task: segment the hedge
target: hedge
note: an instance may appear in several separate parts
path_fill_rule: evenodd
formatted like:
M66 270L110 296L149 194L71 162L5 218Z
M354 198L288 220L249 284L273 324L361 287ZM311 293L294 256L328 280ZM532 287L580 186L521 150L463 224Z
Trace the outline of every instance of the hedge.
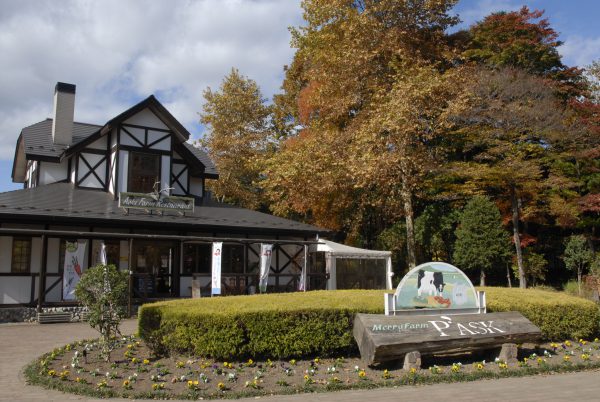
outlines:
M518 311L540 328L546 340L556 340L588 338L596 336L600 333L600 310L598 304L585 299L558 292L529 289L489 287L478 288L486 292L488 312Z
M250 357L284 358L310 356L327 356L356 353L357 348L352 335L352 324L354 316L357 312L383 314L383 290L341 290L194 299L186 299L142 305L139 314L139 335L158 354L181 353L232 360ZM561 293L526 289L486 288L489 312L510 311L519 311L542 329L545 339L588 338L600 333L600 312L596 303Z

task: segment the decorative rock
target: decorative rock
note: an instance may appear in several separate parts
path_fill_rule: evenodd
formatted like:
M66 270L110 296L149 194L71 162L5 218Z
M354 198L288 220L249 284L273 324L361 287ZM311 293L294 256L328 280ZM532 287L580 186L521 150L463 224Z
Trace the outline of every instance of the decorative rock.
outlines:
M403 369L407 371L409 371L413 368L417 369L417 370L421 368L421 356L420 352L416 351L414 351L406 354L404 358L404 362Z
M503 343L499 356L499 359L509 364L513 364L517 363L518 359L517 355L518 351L517 345L513 343Z

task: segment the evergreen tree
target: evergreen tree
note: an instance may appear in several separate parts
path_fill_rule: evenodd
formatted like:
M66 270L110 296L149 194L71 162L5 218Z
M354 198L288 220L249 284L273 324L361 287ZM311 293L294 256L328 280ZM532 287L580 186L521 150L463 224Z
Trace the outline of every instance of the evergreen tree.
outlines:
M478 270L480 274L480 285L485 286L486 273L492 270L495 265L507 257L509 248L508 237L502 226L500 213L496 205L486 197L476 196L468 202L461 213L459 226L456 230L456 242L454 248L454 263L462 269L473 272Z
M587 245L587 242L584 236L580 235L573 235L567 239L565 251L563 259L568 270L577 271L578 289L579 294L581 295L581 283L582 275L586 267L592 263L594 259L594 255Z

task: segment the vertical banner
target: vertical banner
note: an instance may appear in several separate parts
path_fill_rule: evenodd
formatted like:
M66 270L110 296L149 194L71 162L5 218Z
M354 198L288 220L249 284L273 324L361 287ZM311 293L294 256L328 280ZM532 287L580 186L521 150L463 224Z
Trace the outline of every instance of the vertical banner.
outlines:
M270 270L271 259L273 246L272 244L261 244L260 264L260 268L259 287L261 293L265 293L267 289L268 282L268 278Z
M301 274L298 289L300 291L306 291L307 273L308 251L308 246L304 244L303 262Z
M62 298L66 301L75 300L75 296L74 291L81 277L84 266L86 262L86 240L79 240L76 242L66 242L63 278L63 290Z
M222 248L223 242L213 242L212 251L212 274L211 291L211 295L221 295L221 264Z
M104 242L102 239L99 255L99 263L103 265L107 265L108 264L107 262L106 247Z

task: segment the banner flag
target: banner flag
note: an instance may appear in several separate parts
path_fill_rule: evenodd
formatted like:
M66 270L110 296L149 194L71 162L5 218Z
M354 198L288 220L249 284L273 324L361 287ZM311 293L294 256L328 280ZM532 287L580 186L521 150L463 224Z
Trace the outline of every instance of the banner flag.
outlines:
M84 240L79 240L75 242L66 242L63 276L63 288L62 297L64 301L76 300L74 292L81 277L86 261L86 246L87 242Z
M307 274L308 252L308 248L305 244L304 249L302 267L298 290L301 291L306 291Z
M222 248L223 242L213 242L212 251L212 276L211 295L221 295L221 264Z
M270 270L271 259L273 246L272 244L261 244L260 264L260 268L259 287L261 293L265 293L267 289L268 282L268 278Z
M99 263L103 265L108 265L107 260L106 247L104 241L101 241L101 245L99 257Z

